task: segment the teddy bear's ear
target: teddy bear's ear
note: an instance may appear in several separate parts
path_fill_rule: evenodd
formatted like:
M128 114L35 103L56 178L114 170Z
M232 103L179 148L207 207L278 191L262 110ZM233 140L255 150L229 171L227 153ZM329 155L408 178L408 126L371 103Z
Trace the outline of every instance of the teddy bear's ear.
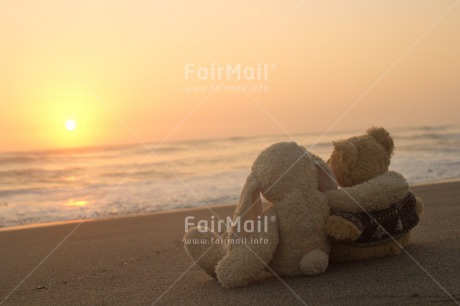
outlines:
M390 156L393 154L394 147L394 143L392 138L387 130L382 127L372 127L367 130L367 135L371 136L377 140L385 149Z
M338 154L339 161L341 162L343 166L349 169L349 170L354 167L354 166L358 160L358 152L357 148L351 141L347 140L339 140L341 141L337 141L333 142L334 148L334 154Z

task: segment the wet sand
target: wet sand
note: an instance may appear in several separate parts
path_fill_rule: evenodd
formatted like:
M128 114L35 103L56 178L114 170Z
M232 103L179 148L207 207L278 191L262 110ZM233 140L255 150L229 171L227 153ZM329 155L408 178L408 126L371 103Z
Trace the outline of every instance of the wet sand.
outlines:
M195 216L195 220L210 220L211 212L206 208L185 210L124 218L61 224L0 232L0 300L4 299L40 262L45 261L1 305L150 305L154 303L161 305L214 305L218 304L239 305L288 305L303 304L369 305L439 303L447 305L455 303L445 290L456 299L460 300L460 223L460 181L412 186L412 191L424 201L425 211L422 221L412 232L412 242L407 248L408 254L356 263L332 264L324 275L313 277L283 277L284 283L267 273L260 282L247 287L236 289L225 289L191 262L183 247L184 223L185 216ZM233 215L234 205L211 207L222 218ZM73 231L72 235L53 253L47 257L54 248Z

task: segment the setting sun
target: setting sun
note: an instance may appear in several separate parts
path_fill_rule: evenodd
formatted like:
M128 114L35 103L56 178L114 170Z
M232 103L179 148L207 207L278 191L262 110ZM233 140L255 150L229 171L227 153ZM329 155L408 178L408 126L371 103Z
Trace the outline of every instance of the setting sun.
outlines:
M72 131L76 129L77 125L75 121L73 120L68 120L65 125L67 130Z

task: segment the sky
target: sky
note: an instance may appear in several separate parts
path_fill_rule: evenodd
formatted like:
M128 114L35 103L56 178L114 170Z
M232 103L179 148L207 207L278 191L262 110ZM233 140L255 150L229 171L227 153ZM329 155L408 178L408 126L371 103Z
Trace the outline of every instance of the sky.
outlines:
M0 151L27 150L182 140L366 129L373 124L387 127L422 126L460 123L460 1L261 1L95 1L30 1L2 0L0 7ZM76 123L76 130L65 129L70 120Z

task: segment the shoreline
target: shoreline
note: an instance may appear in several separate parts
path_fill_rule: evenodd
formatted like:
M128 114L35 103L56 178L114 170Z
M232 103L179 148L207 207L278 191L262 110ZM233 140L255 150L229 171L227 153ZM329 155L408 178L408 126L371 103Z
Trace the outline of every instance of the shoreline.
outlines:
M450 178L446 179L441 179L432 181L416 183L414 184L410 184L410 187L413 187L426 186L440 184L449 183L453 183L460 182L460 178Z
M208 209L206 205L202 205L204 206L199 206L164 210L141 213L125 214L117 215L109 217L94 218L82 219L77 219L57 221L53 221L41 223L35 223L5 227L0 227L0 233L5 232L23 230L31 229L64 225L91 222L103 221L120 219L141 217L144 216L151 216L165 214L172 214L180 212L180 213L189 211L192 212L197 210ZM429 186L441 184L457 183L460 182L460 178L455 178L451 179L442 179L434 181L412 184L409 188L416 188L425 186ZM229 207L234 206L238 203L234 203L214 204L209 206L213 209L214 208Z
M57 221L53 221L41 223L34 223L22 225L7 227L0 227L0 233L3 232L32 229L38 228L58 226L65 225L90 222L106 221L122 219L127 219L132 218L153 216L167 214L172 214L181 213L189 211L192 212L201 210L206 209L210 209L205 206L200 206L184 208L173 209L169 210L164 210L141 213L137 213L122 215L118 215L111 217L92 218L84 219L67 220ZM225 208L229 207L236 206L236 201L235 203L217 204L209 205L213 209Z

